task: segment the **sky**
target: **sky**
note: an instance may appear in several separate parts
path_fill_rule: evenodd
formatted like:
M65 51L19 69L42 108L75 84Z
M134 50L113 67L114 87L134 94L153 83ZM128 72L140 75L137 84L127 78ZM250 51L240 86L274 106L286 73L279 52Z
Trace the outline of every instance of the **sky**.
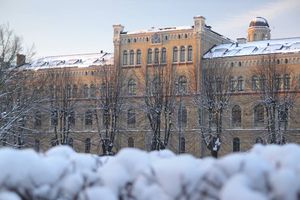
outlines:
M57 55L65 55L83 53L96 53L102 50L110 52L113 52L112 33L112 24L121 24L125 26L125 31L131 31L156 27L184 26L193 25L193 17L200 15L206 17L206 24L212 27L213 30L229 38L234 39L241 37L246 37L247 29L251 20L257 16L263 17L267 19L270 25L272 38L300 37L300 27L298 21L300 18L300 0L0 0L0 24L9 24L10 28L18 35L22 37L24 46L28 48L34 43L37 57Z

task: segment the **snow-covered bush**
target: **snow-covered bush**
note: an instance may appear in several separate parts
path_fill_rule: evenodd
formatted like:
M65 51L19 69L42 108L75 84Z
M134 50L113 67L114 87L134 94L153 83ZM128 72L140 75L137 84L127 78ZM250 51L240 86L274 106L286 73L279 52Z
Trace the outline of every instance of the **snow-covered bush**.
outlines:
M271 145L267 146L257 145L249 152L232 154L216 160L212 158L198 159L186 154L176 155L167 150L149 153L135 149L124 149L113 157L99 157L95 155L77 153L67 146L55 147L44 153L37 153L32 150L19 150L4 148L0 150L0 200L44 200L48 199L85 200L194 200L202 199L248 200L263 200L268 199L277 200L282 199L287 200L298 199L300 195L300 145L290 144L283 146Z

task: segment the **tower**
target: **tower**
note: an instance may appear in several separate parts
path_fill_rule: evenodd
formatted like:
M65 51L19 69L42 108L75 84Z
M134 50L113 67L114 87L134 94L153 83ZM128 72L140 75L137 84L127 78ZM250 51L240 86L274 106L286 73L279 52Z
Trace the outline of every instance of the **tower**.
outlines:
M116 25L113 25L113 32L114 30L113 36L114 52L114 62L115 66L120 66L120 52L121 38L121 34L124 29L124 28L125 27L120 24Z
M266 19L262 17L257 17L252 20L251 20L250 24L248 28L248 32L247 41L250 42L255 41L268 40L271 38L269 25Z

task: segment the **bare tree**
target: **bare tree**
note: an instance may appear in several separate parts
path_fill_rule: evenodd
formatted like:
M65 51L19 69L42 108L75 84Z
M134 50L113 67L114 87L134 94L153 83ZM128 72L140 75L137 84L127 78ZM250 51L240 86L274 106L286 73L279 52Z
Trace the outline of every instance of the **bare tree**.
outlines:
M174 113L175 105L176 92L175 81L175 70L167 65L162 65L158 64L151 67L147 67L145 75L145 94L144 98L146 107L145 106L145 111L149 122L152 133L151 150L157 150L164 149L167 147L174 123L172 117Z
M119 132L120 115L124 104L124 98L122 95L122 91L124 83L124 73L122 73L121 68L117 66L105 65L101 67L100 79L101 81L100 92L95 101L95 114L98 132L101 142L102 147L102 151L104 155L110 155L114 154L113 149L115 146L115 142L116 136Z
M287 65L287 63L284 64L280 62L276 55L267 55L262 58L262 64L254 69L252 72L252 89L257 91L259 95L259 101L263 106L265 110L265 114L266 118L265 122L267 131L267 137L265 141L268 143L277 144L285 144L285 138L284 136L287 130L288 120L289 113L292 111L296 96L297 87L296 86L296 79L292 75L292 71Z
M199 114L203 116L208 117L208 123L204 124L201 120L199 123L201 127L201 134L204 141L207 147L210 151L212 156L218 157L218 152L220 148L221 144L221 137L223 130L223 124L224 112L227 107L229 103L231 94L230 91L230 79L232 72L232 68L225 66L221 66L217 64L213 61L207 60L205 67L202 71L202 83L200 93L196 95L195 102L201 112ZM199 117L200 120L204 117Z

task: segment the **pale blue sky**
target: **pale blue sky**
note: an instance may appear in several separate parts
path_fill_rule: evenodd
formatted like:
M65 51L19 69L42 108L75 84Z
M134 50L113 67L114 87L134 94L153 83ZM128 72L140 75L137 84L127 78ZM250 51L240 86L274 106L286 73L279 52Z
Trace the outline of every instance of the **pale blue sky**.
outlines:
M193 25L193 16L200 15L206 17L206 24L211 26L216 31L232 39L239 37L246 37L246 31L251 19L257 16L265 17L269 22L271 30L272 38L293 37L300 36L300 28L299 24L300 16L300 0L179 0L88 0L0 0L0 24L9 23L11 28L18 34L22 36L25 44L29 46L34 43L36 47L37 55L42 56L67 54L99 52L101 50L112 52L113 48L112 39L112 24L121 24L125 26L125 30L130 31L153 27L176 26Z

